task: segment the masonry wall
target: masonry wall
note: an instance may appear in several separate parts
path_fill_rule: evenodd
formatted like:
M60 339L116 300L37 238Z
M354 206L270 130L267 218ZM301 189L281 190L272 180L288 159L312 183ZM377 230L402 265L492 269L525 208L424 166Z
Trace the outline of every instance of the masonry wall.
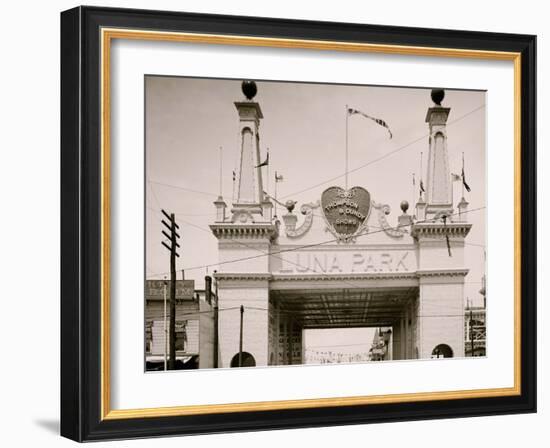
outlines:
M464 357L464 323L463 300L463 278L440 277L438 278L425 278L420 280L419 314L417 344L420 358L430 358L435 347L441 344L445 344L452 348L453 357Z
M199 354L199 302L195 300L183 301L179 300L176 305L176 323L185 323L187 340L184 353L189 354ZM147 300L145 308L145 325L151 325L152 335L152 339L151 354L156 355L164 354L165 341L164 328L164 302L156 300ZM169 328L169 319L170 306L168 300L167 305L167 328Z
M419 292L416 331L416 346L419 358L430 358L435 348L442 343L451 347L453 357L464 357L464 278L468 271L464 266L464 239L468 228L451 232L452 223L448 228L440 224L426 224L418 226L419 232L418 257ZM430 228L431 232L421 232L423 228ZM447 247L446 234L448 234L450 249Z
M268 350L268 330L269 326L268 317L269 299L268 284L267 280L263 281L253 280L248 281L242 280L237 281L221 280L218 285L219 291L219 339L220 367L225 368L230 367L232 358L239 353L240 327L240 306L244 305L243 326L243 351L252 354L257 366L267 366L269 361Z
M214 314L212 311L212 306L204 301L200 301L199 330L199 368L214 368Z

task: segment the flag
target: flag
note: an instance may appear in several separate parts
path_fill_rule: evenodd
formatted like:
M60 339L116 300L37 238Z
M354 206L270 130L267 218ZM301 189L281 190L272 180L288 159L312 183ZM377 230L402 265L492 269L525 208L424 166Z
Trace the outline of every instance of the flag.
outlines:
M392 137L392 133L388 125L384 120L377 118L371 116L367 114L356 109L350 108L348 108L348 111L349 115L353 115L358 114L373 121L379 125L387 129L389 134L390 140Z
M259 168L264 166L268 166L269 164L269 152L267 152L267 154L266 158L263 162L256 166L256 168Z
M471 192L471 188L470 187L467 183L465 177L464 166L462 169L462 181L463 185L467 192Z
M236 173L233 169L232 173L232 177L234 183L236 180Z
M425 193L424 184L423 185L423 181L421 178L420 183L420 191L421 193Z
M276 172L275 173L275 182L282 182L283 180L283 175L281 175Z
M452 180L453 182L457 181L461 181L462 179L463 178L459 175L454 173L451 173Z

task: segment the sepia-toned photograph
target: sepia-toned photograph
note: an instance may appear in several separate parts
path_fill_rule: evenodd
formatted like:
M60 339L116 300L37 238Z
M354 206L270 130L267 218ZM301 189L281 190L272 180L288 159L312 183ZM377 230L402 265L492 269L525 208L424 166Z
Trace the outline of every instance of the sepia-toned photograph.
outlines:
M490 356L486 349L486 91L473 90L230 79L216 79L147 75L145 79L145 261L144 370L152 371L424 360L428 362Z

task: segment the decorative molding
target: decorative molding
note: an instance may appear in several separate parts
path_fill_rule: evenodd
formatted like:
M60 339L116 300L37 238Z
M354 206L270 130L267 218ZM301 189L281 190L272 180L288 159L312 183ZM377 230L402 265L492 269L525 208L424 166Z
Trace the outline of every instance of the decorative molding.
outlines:
M357 237L364 233L368 232L367 224L371 211L371 197L369 192L362 187L355 186L347 190L340 187L333 186L328 188L323 192L321 201L322 205L322 215L326 225L325 231L332 233L335 236L338 243L356 243ZM365 210L364 218L353 233L343 233L338 231L333 224L326 211L324 201L327 194L335 190L338 197L342 199L348 200L355 197L358 191L363 192L366 197L367 210Z
M320 203L319 201L311 202L312 203L303 204L300 209L301 213L306 216L303 222L298 228L293 229L286 227L285 229L285 233L288 238L298 238L302 236L309 231L312 225L313 221L313 210L319 207Z
M228 288L256 288L260 287L269 289L269 281L271 281L273 277L271 273L219 273L219 272L213 275L218 282L219 287Z
M254 217L250 210L234 209L232 211L231 222L234 223L246 224L247 223L254 223Z
M285 274L271 274L269 280L272 281L287 281L291 282L304 281L341 281L374 280L405 280L418 279L428 277L465 277L470 270L461 268L455 269L424 269L407 272L390 272L368 273L345 273L341 274L321 273L307 273L295 275ZM245 276L254 274L230 274Z
M277 225L269 223L254 223L243 225L231 223L233 224L217 224L209 225L214 235L219 239L229 239L236 238L255 239L267 238L270 240L274 240L278 235Z
M420 278L425 277L465 277L468 273L470 269L458 268L456 269L421 269L416 271L416 275Z
M322 281L361 280L393 280L416 279L424 277L465 277L469 271L468 269L419 269L419 270L407 272L385 272L363 273L333 274L300 274L296 275L276 274L272 274L268 272L255 273L241 272L217 272L214 276L217 280L224 281L248 280L287 281Z
M291 275L283 274L261 273L215 273L213 277L220 281L287 281L294 282L315 280L316 281L379 280L389 280L396 279L400 280L407 279L417 279L427 277L465 277L469 271L468 269L459 268L457 269L424 269L407 272L356 273L347 273L341 274L319 273Z
M380 226L385 233L389 236L393 238L401 238L407 233L406 229L397 227L391 227L387 221L386 216L390 214L391 210L390 206L386 204L378 203L372 201L372 207L378 210L378 221Z
M388 280L397 279L401 280L406 279L417 279L416 271L411 271L409 272L395 272L373 273L356 273L334 274L329 273L305 274L292 275L284 274L275 274L271 277L273 281L314 281L335 281L380 280Z
M426 222L418 224L413 224L411 231L411 235L416 238L438 238L447 235L451 237L456 237L463 238L467 236L472 226L470 223L461 223L453 222L445 224L441 223L433 223Z

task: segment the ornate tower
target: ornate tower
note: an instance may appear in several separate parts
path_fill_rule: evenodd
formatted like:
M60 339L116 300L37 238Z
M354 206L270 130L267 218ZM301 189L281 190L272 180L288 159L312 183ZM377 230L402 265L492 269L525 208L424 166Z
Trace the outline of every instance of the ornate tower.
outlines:
M452 187L448 161L446 123L451 109L440 105L445 95L442 90L432 90L432 99L436 105L428 109L426 120L430 130L426 201L418 204L417 209L422 213L417 216L418 220L411 228L411 234L416 240L418 251L418 265L417 274L419 281L418 299L415 312L418 317L416 336L416 352L418 358L427 358L441 354L447 356L464 357L464 279L468 272L464 265L464 241L472 225L467 223L464 215L458 216L453 212Z
M261 169L259 129L260 121L263 117L260 105L253 100L257 90L256 83L244 81L241 86L246 99L235 103L239 119L239 141L240 157L236 183L236 198L229 217L225 217L225 204L221 198L214 202L217 210L217 221L209 227L218 239L219 261L220 265L216 277L218 282L219 310L226 310L218 316L219 341L224 341L217 349L218 367L234 367L239 357L239 308L243 307L244 330L242 351L246 353L247 362L253 362L257 365L268 365L268 325L270 258L271 245L277 236L277 226L273 223L271 214L272 204L264 193Z
M252 101L258 90L255 83L244 81L242 85L242 90L246 97L246 101L239 101L234 103L237 109L239 117L239 133L240 161L237 176L237 196L232 211L232 221L236 222L263 221L271 222L271 212L272 204L264 194L261 164L259 128L263 116L259 103Z
M451 108L440 106L444 96L444 90L433 90L431 95L434 105L428 109L425 121L429 124L429 149L427 173L426 205L426 217L431 218L442 213L452 214L452 185L449 166L447 142L446 124Z

